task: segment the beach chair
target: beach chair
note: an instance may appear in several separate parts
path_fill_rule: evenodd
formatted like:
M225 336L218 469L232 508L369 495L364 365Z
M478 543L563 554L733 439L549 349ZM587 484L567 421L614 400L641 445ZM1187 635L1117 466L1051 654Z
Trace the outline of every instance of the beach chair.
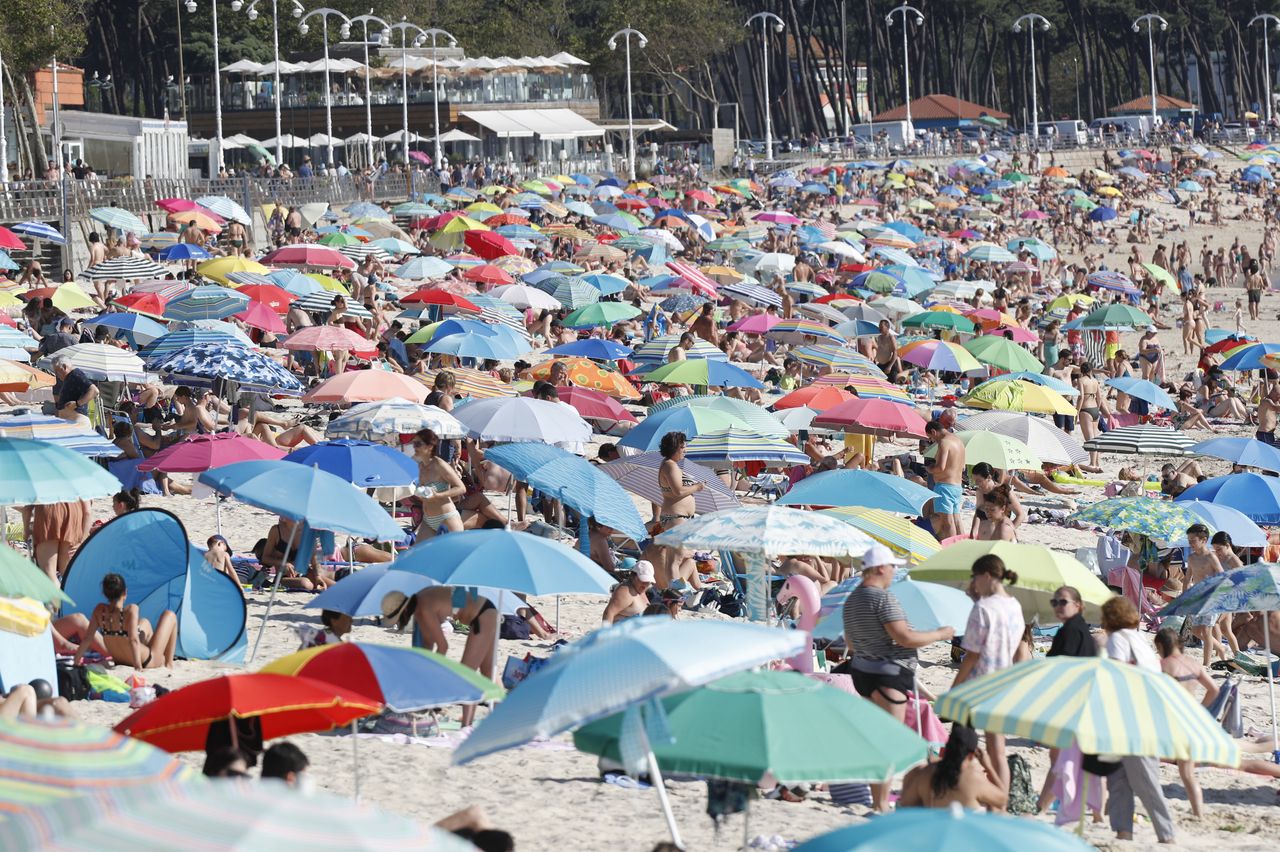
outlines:
M1109 534L1099 536L1096 548L1098 570L1102 577L1109 577L1111 572L1114 568L1127 566L1131 555L1130 549L1122 545L1116 536Z
M747 478L751 485L745 496L750 497L763 497L772 501L784 495L790 487L791 481L789 475L778 473L763 473L756 476Z

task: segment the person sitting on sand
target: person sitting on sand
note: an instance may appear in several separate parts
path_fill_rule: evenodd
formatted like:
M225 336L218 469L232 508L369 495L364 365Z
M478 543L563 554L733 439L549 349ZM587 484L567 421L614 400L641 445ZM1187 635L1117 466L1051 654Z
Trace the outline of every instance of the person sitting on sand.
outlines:
M653 564L646 560L640 560L635 565L631 575L625 582L620 583L614 587L601 619L602 625L610 625L624 619L644 614L649 602L648 590L655 584L655 572Z
M239 578L232 564L230 554L231 550L227 539L221 535L213 535L207 541L207 549L204 555L204 561L216 570L228 576L239 586Z
M101 587L106 603L95 606L86 631L89 642L82 642L73 657L73 664L78 665L94 640L101 634L103 644L110 653L116 665L131 665L136 669L173 667L178 625L176 614L166 609L160 616L154 630L149 620L141 617L137 604L125 605L127 587L124 578L116 573L108 573L103 577Z
M296 745L287 741L274 743L263 754L262 759L261 778L278 780L304 794L315 790L315 784L308 770L310 763L304 752Z
M305 575L299 574L296 567L299 555L297 538L302 534L297 528L298 522L282 516L269 530L266 538L259 543L255 549L263 568L277 568L284 571L279 585L288 589L302 591L322 591L335 583L330 574L322 570L314 552L310 555Z
M984 808L996 811L1003 811L1007 803L1008 796L986 752L980 749L978 735L973 728L955 723L940 759L912 770L905 775L898 807L944 808L956 804L968 809Z

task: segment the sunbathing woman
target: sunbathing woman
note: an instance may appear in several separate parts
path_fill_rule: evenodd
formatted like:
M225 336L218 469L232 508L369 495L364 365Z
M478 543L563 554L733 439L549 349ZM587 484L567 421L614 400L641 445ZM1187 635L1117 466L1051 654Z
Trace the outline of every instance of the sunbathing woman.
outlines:
M303 591L322 591L335 583L328 573L322 570L313 552L310 556L305 576L295 569L298 559L301 530L295 530L297 522L281 516L277 523L271 527L257 554L264 568L279 568L283 573L280 584L284 588Z
M102 590L106 603L95 606L86 633L90 641L81 643L73 658L73 663L77 665L101 631L103 644L110 653L116 665L131 665L136 669L172 667L176 645L178 624L176 615L168 609L162 613L154 630L149 620L141 617L137 604L125 605L127 589L124 577L115 573L108 573L102 579Z
M940 760L912 770L905 777L898 807L923 807L944 808L954 803L970 809L986 808L999 811L1004 810L1008 797L988 756L978 748L978 735L973 729L957 723L953 728Z

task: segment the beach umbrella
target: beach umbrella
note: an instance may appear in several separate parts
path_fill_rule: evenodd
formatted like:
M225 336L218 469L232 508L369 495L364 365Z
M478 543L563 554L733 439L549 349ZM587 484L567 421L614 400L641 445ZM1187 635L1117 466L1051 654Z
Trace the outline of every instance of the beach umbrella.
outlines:
M977 330L974 323L965 316L944 311L930 310L907 317L902 322L902 328L937 329L972 334Z
M276 659L261 668L259 673L302 677L376 699L395 713L413 713L444 705L475 703L487 700L499 700L506 694L504 690L469 668L440 654L425 649L358 642L345 642L308 648Z
M0 598L29 598L44 604L57 605L63 602L74 603L59 586L29 559L23 556L11 547L0 545ZM4 778L4 758L0 755L0 779ZM0 725L0 743L4 742L3 727ZM6 797L0 792L0 809L3 809L3 801Z
M1018 600L1028 621L1036 619L1041 623L1056 623L1058 619L1050 603L1053 592L1062 586L1069 585L1078 589L1086 606L1086 618L1096 620L1099 616L1099 607L1112 597L1112 593L1097 576L1072 556L1040 545L998 541L965 540L953 543L935 555L909 570L913 579L940 583L961 589L967 588L972 578L971 569L976 559L989 554L997 555L1009 566L1015 566L1019 583L1007 587L1007 591Z
M558 400L571 406L586 420L592 422L594 426L604 432L608 432L622 423L634 424L638 422L637 417L627 410L614 398L600 391L571 385L557 388Z
M135 313L103 313L82 323L86 328L109 328L113 338L125 340L136 349L161 337L168 333L167 327L151 319Z
M1074 438L1044 419L1027 414L1002 411L990 411L968 416L960 420L956 428L959 435L968 432L984 432L1008 436L1024 444L1031 453L1046 463L1063 465L1088 463L1088 455Z
M274 334L286 334L287 328L279 313L259 302L253 300L245 310L233 315L247 327L259 329Z
M195 203L229 221L236 221L248 226L252 226L252 217L241 205L225 195L208 195L196 198Z
M679 384L695 386L740 387L763 389L764 385L757 379L742 368L724 361L705 359L687 359L662 365L643 373L643 381L670 384Z
M21 296L29 302L34 299L51 298L54 306L65 312L80 310L95 309L99 307L98 303L88 296L82 288L74 282L67 282L59 285L28 290ZM8 259L0 251L0 261ZM19 268L15 265L6 268L13 269Z
M631 619L600 629L562 649L483 719L454 753L454 762L459 764L539 738L548 738L646 702L688 691L733 673L800 652L807 641L803 633L729 622L652 617ZM662 784L659 763L649 746L640 709L636 706L624 722L627 764L647 759L675 843L682 845ZM661 708L650 703L651 719L661 719ZM441 536L440 541L468 535L464 533Z
M44 222L32 220L19 223L11 226L10 231L30 237L35 240L43 240L60 246L66 244L66 239L56 228Z
M926 422L913 408L886 399L857 398L837 405L825 411L812 421L815 428L825 428L884 437L908 436L924 437Z
M937 715L990 732L1029 739L1052 747L1065 748L1076 745L1087 754L1148 756L1233 767L1240 763L1240 751L1230 737L1190 694L1168 675L1104 657L1050 657L1026 662L970 680L939 697L936 706Z
M794 847L794 852L894 852L905 849L915 852L950 852L957 849L980 849L986 852L1025 852L1032 849L1042 852L1086 852L1094 847L1073 835L1041 822L1003 815L962 809L957 806L947 809L906 808L878 816L874 820L822 834Z
M1273 472L1280 472L1280 449L1253 438L1241 437L1220 437L1199 442L1189 448L1192 454L1221 459L1246 467L1254 467Z
M142 382L146 380L147 367L138 356L131 352L112 345L93 343L80 343L57 351L57 357L69 359L71 367L82 370L90 379L109 381L125 381Z
M965 465L970 466L984 462L999 470L1039 470L1042 460L1021 441L1007 435L982 431L962 431L955 434L965 446ZM936 457L936 445L925 451L925 458Z
M927 339L909 343L899 349L899 354L902 360L930 370L953 372L982 371L983 367L966 348L954 343L939 340Z
M0 481L5 485L0 491L0 506L15 505L45 505L113 495L119 491L121 484L117 478L81 454L47 441L18 438L0 438Z
M445 585L471 587L484 586L535 596L567 594L609 595L615 581L586 556L557 541L517 531L499 529L471 530L430 538L401 553L391 565L394 570L420 574Z
M135 255L127 255L102 261L86 268L78 277L84 280L93 281L121 280L122 281L160 278L167 274L167 270L149 258Z
M647 452L619 458L598 467L600 471L615 480L627 491L649 501L660 505L664 499L658 478L663 458L658 452ZM733 491L708 467L686 460L679 463L682 475L704 485L704 489L694 494L695 511L700 514L737 507L740 503Z
M160 696L128 716L115 726L116 731L171 752L204 751L209 728L213 723L230 719L259 718L263 741L310 731L327 731L379 711L383 705L371 697L307 678L261 673L225 675L197 682Z
M907 576L895 577L891 589L912 628L918 631L928 631L950 626L961 636L965 630L974 605L972 600L963 590L941 584L914 580ZM814 638L836 640L844 638L843 610L849 596L861 583L862 577L855 576L838 584L822 596L821 617L813 630Z
M799 344L821 340L842 344L845 339L821 322L800 318L781 319L765 333L768 338L794 344Z
M591 302L578 308L564 318L563 323L568 328L588 328L602 326L612 326L617 323L639 316L642 312L637 308L629 304L614 302ZM572 307L573 302L565 301L565 307Z
M388 593L399 592L407 596L411 596L426 588L439 585L436 581L416 573L393 569L388 564L374 564L349 575L314 597L306 604L306 608L337 611L355 617L382 616L381 603Z
M554 356L563 356L583 358L600 361L614 361L627 358L632 355L632 351L629 347L623 346L612 341L599 338L587 338L547 349L546 354Z
M34 439L48 442L91 458L114 457L124 454L121 449L90 427L73 423L58 417L39 414L17 412L0 415L0 437Z
M1280 352L1280 343L1246 343L1230 352L1219 367L1224 370L1245 371L1266 369L1267 365L1263 361L1264 356Z
M813 384L789 393L775 402L773 406L775 410L782 410L806 406L821 412L859 397L841 387L830 385Z
M1194 524L1204 522L1202 518L1179 502L1169 502L1148 497L1113 498L1090 505L1069 516L1067 520L1092 525L1111 530L1129 531L1164 541L1173 541L1184 536L1187 529Z
M1170 428L1151 425L1137 425L1122 427L1105 432L1084 443L1084 449L1091 452L1110 452L1124 454L1168 455L1180 456L1192 454L1190 449L1195 443L1183 433Z
M1250 547L1266 548L1268 541L1268 535L1260 526L1239 510L1223 504L1218 504L1200 500L1187 500L1179 504L1199 517L1210 528L1230 535L1234 547ZM1175 541L1171 542L1171 546L1178 547L1187 546L1185 533Z
M303 386L296 376L265 355L241 346L222 343L201 343L179 351L160 360L153 360L150 365L153 370L167 375L206 381L229 380L237 382L242 389L297 394L301 393Z
M732 412L706 408L699 406L684 406L652 412L618 442L619 447L645 452L658 451L663 436L671 432L682 432L688 438L693 438L704 432L724 431L740 424L751 428L751 424L745 424ZM781 437L777 433L783 431L780 424L775 426L775 437Z
M1249 472L1239 472L1204 480L1185 490L1175 498L1175 504L1196 500L1234 508L1256 523L1269 525L1280 523L1280 478Z
M189 243L179 243L166 247L159 252L157 259L164 262L179 262L210 259L212 255L204 248L198 245Z
M1152 324L1150 316L1138 309L1122 303L1114 303L1092 311L1080 320L1080 327L1085 329L1096 328L1132 328L1145 327Z
M89 218L106 226L121 231L140 235L148 232L149 229L144 222L131 212L118 207L98 207L90 210L88 214Z
M241 342L233 336L224 332L200 328L190 328L171 331L140 348L137 355L147 364L153 366L176 354L180 353L194 346L204 344L215 344L227 346L242 346Z
M455 382L455 394L473 399L509 398L518 395L514 386L504 383L488 373L483 373L477 370L464 368L449 368L448 372L452 374ZM432 387L441 370L428 370L419 377L424 385Z
M1172 411L1177 409L1177 403L1159 386L1149 381L1132 376L1123 376L1105 380L1103 384L1116 389L1127 395L1146 402L1156 407Z
M809 457L787 441L762 435L741 428L731 428L712 432L703 432L686 443L686 457L691 460L706 463L735 463L747 461L758 461L791 465L806 464Z
M1058 393L1050 388L1022 380L1001 380L986 381L960 399L960 403L969 407L988 410L992 409L1017 412L1028 412L1076 416L1077 410Z
M816 473L797 482L776 504L790 506L831 506L836 507L857 506L912 516L920 515L923 505L935 496L931 490L909 480L875 471L844 469Z
M250 297L230 288L218 286L200 286L172 298L165 305L163 317L167 319L182 320L219 319L242 311L249 306Z
M418 478L418 467L413 458L396 449L366 441L346 439L334 439L299 448L285 456L283 460L316 467L363 488L374 488L415 484Z
M450 414L437 407L419 404L400 397L392 397L355 405L330 421L324 432L328 438L347 438L372 441L398 439L399 435L411 434L428 427L444 440L466 437L466 428Z
M557 402L518 397L480 400L455 409L454 415L468 431L469 436L481 440L499 442L584 443L590 440L591 428L572 407Z
M822 513L838 518L864 532L880 543L884 544L911 564L917 564L941 551L941 546L933 535L905 518L884 510L859 506L846 506L822 510Z
M239 287L238 292L250 298L253 302L264 306L281 315L286 314L290 305L299 298L287 290L274 284L270 283L268 278L268 283L262 284L250 284Z
M965 342L961 345L980 362L991 365L1003 370L1040 371L1045 366L1026 349L1013 341L997 335L984 335Z
M799 673L787 671L738 672L662 702L670 738L654 745L655 757L664 771L727 779L756 784L768 776L779 783L880 781L927 759L928 744L875 705ZM624 719L622 713L587 724L574 733L574 744L579 750L621 762ZM706 719L725 720L708 728ZM805 719L804 725L791 724L796 719Z
M653 362L666 363L668 354L679 342L680 335L669 335L655 338L644 343L635 349L632 357L638 362ZM728 357L721 349L700 338L695 340L693 348L686 352L686 359L691 360L705 359L727 361Z
M363 336L342 326L330 325L320 325L301 328L289 335L283 344L284 348L291 350L304 351L352 352L361 357L366 357L377 353L376 344Z
M414 280L438 279L443 278L453 271L454 267L438 257L416 257L396 267L392 272L393 277Z
M260 259L261 264L272 266L293 266L330 269L356 269L356 263L335 249L315 244L298 244L280 247L269 252Z
M139 464L139 470L146 472L154 470L169 472L200 472L236 462L258 460L278 460L284 457L284 451L256 439L243 436L233 432L190 435L152 455Z

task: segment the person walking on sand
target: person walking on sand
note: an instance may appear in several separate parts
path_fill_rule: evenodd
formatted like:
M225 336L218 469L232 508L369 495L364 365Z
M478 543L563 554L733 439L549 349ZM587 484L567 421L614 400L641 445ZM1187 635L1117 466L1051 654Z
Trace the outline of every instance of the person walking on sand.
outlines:
M936 456L930 461L926 461L926 466L933 479L933 513L931 519L934 534L940 541L962 534L960 514L963 503L962 477L965 467L965 447L959 438L947 431L940 420L935 419L926 424L926 437L936 448Z

